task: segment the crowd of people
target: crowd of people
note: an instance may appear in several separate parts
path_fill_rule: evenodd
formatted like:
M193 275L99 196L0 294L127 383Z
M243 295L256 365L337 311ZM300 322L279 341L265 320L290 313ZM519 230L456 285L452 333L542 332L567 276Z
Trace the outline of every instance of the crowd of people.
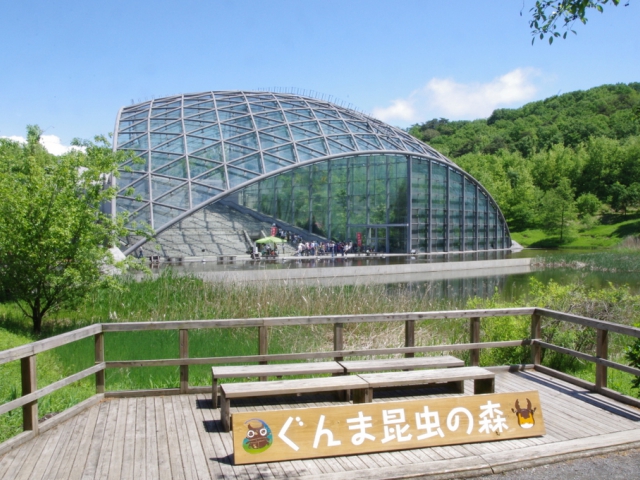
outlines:
M275 236L284 240L295 250L294 256L344 256L350 253L366 252L373 251L365 247L358 247L358 245L350 241L339 242L333 241L326 241L306 240L299 234L276 227L277 229ZM256 245L253 250L253 254L254 258L258 258L262 255L268 257L278 256L278 246L275 244L266 244L259 253Z

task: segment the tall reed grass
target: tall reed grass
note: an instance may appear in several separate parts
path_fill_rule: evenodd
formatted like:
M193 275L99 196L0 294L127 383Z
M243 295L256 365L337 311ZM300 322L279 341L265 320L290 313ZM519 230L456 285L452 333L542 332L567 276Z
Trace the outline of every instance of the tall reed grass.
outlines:
M631 295L628 288L619 287L591 290L579 284L561 286L552 281L544 284L532 280L527 296L511 301L502 300L498 294L488 299L441 299L431 292L428 287L371 285L333 287L322 284L309 286L296 283L254 284L208 283L194 277L167 274L138 281L123 278L117 289L96 291L76 310L58 312L50 318L43 331L47 336L98 322L118 322L300 316L380 313L530 306L539 306L627 324L640 322L640 296ZM174 331L143 331L126 333L106 333L105 340L107 360L178 358L178 333ZM190 357L249 355L258 353L257 328L191 330L189 335ZM331 350L333 346L331 325L277 327L270 329L269 353L286 353ZM118 390L177 387L180 379L177 367L146 367L126 369L109 369L106 374L107 390ZM344 331L345 349L395 347L404 345L403 322L347 324ZM56 360L56 368L42 365L44 381L72 374L93 365L93 340L85 340L53 349L48 355ZM468 341L468 319L445 319L416 323L416 345L428 345L464 343ZM547 320L544 325L545 341L594 354L594 332L578 326ZM482 341L513 340L529 337L529 319L524 316L482 319ZM481 355L481 365L492 365L529 362L529 351L525 346L506 349L483 349ZM57 397L44 401L44 412L65 408L92 393L92 378L69 387ZM544 360L545 364L593 380L593 367L549 351ZM30 324L22 319L16 307L2 303L0 310L2 325L26 338L30 337ZM611 334L610 353L612 359L620 361L631 339ZM206 366L191 366L190 384L195 385L210 385L210 369ZM619 392L631 393L631 376L616 375L611 378ZM47 378L46 368L55 373Z

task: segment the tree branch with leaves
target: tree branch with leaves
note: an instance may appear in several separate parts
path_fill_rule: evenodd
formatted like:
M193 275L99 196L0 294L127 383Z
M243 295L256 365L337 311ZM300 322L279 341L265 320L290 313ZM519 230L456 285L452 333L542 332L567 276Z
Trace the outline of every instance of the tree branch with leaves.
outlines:
M566 40L568 33L577 33L573 28L575 22L586 24L588 20L587 16L590 11L594 10L602 13L605 5L619 6L621 0L537 0L534 7L529 10L532 15L529 23L533 37L532 40L532 45L538 37L542 41L546 36L551 45L555 38L561 37ZM628 1L625 6L629 5Z

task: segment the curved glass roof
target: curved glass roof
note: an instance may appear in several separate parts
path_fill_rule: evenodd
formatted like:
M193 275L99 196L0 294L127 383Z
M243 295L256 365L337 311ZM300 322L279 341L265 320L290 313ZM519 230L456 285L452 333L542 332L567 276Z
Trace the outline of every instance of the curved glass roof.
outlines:
M260 177L294 165L334 156L364 152L410 153L429 157L450 164L446 157L403 131L361 113L324 101L292 94L239 91L214 91L166 97L122 108L118 115L114 142L117 149L135 151L137 158L120 166L120 176L117 180L118 195L116 201L116 210L130 212L130 221L143 221L159 232L177 217L206 203L219 194Z

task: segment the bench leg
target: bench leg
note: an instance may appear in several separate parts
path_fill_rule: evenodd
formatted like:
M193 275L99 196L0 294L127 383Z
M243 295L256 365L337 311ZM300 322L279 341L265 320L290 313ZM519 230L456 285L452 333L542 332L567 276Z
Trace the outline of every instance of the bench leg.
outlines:
M212 408L214 409L218 408L218 384L217 379L213 378L212 381Z
M338 400L338 401L345 402L349 402L351 398L351 391L349 390L341 390L337 392L336 393Z
M474 380L474 394L481 394L494 393L495 389L495 380L492 378L488 379L478 379Z
M373 397L373 389L371 388L362 389L354 390L352 392L353 403L355 404L368 403L372 403Z
M458 381L448 382L447 385L454 393L464 394L464 380L460 380L462 381Z
M227 399L223 390L220 393L221 400L220 405L221 411L220 411L222 426L224 432L229 432L231 428L230 399Z

